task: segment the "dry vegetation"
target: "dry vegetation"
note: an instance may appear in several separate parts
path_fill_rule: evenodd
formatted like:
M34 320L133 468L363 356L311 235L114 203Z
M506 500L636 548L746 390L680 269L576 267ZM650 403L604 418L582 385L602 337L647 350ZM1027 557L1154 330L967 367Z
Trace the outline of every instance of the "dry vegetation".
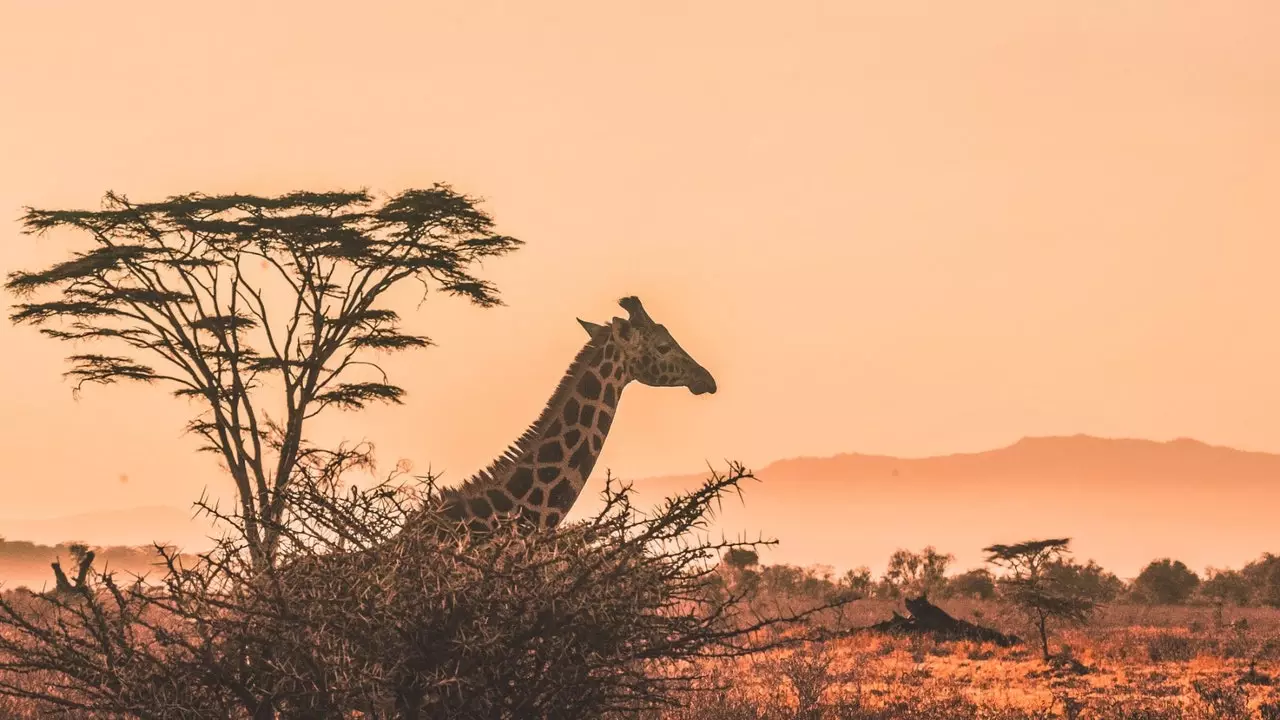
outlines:
M641 714L650 720L810 718L954 720L976 719L1009 720L1056 718L1143 720L1280 719L1280 609L1262 607L1158 606L1125 603L1103 607L1088 625L1061 631L1055 635L1055 649L1078 664L1060 661L1046 667L1033 643L1008 649L977 642L937 642L926 636L897 637L847 630L885 620L902 603L864 598L847 607L828 627L843 636L745 658L702 661L698 690L687 694L683 708ZM1022 618L997 601L941 600L937 604L953 615L1013 633L1027 632ZM41 717L32 703L0 696L0 717L19 719ZM25 677L22 682L38 686L55 680L46 673ZM72 712L72 718L108 717Z
M969 718L1016 720L1039 718L1113 718L1125 720L1280 719L1280 688L1271 684L1280 678L1280 610L1265 608L1229 608L1220 621L1211 607L1125 605L1104 608L1090 625L1057 634L1063 648L1083 669L1061 662L1046 667L1032 645L1007 649L969 642L939 643L923 636L891 637L863 633L709 668L707 689L691 696L686 709L659 715L665 719L812 718L958 720ZM943 601L938 604L959 618L978 619L1009 631L1026 632L1017 617L989 601ZM864 625L886 618L895 606L891 601L863 600L852 607L851 623Z

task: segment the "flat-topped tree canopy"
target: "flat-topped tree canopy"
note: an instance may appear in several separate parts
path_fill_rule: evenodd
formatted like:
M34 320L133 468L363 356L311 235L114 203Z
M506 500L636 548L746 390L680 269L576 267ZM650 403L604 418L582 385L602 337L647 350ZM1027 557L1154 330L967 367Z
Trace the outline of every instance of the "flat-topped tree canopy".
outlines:
M71 354L68 372L78 390L86 383L112 383L129 380L168 384L175 394L204 401L188 429L205 440L203 448L221 455L236 483L243 517L253 536L257 518L277 521L282 511L279 489L289 483L306 451L304 423L327 407L359 409L371 402L400 402L403 392L368 355L431 345L428 337L401 331L399 313L379 303L384 293L404 281L465 299L484 308L501 304L497 289L475 272L480 261L516 250L522 241L495 232L492 218L478 206L478 201L441 184L376 199L369 191L294 192L276 196L192 193L140 204L108 191L99 210L51 210L28 208L21 220L25 233L42 235L61 228L76 231L89 245L47 268L10 272L4 287L21 298L9 316L14 323L33 325L55 340L106 342L114 351ZM274 542L267 532L257 548L266 559Z

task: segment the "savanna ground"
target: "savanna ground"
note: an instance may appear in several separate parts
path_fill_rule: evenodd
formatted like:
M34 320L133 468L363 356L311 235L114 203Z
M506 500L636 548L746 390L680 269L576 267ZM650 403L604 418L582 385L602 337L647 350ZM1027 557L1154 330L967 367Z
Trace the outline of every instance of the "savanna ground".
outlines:
M782 718L873 720L907 719L932 720L1067 718L1137 720L1280 719L1280 609L1270 608L1115 604L1100 609L1089 624L1055 632L1053 652L1076 662L1044 663L1034 642L1008 648L976 642L938 642L926 636L892 636L861 632L748 658L705 663L703 689L688 696L684 708L646 714L650 720ZM1028 628L1014 612L997 601L941 600L936 603L953 616L1029 637ZM831 627L835 630L869 625L888 618L902 603L867 598L853 603ZM18 720L45 716L29 703L0 696L0 717ZM47 684L53 678L32 676L22 682ZM101 717L71 713L72 718Z
M1280 677L1280 608L1226 608L1219 614L1212 606L1158 606L1119 604L1100 609L1090 624L1057 632L1053 649L1078 663L1045 664L1033 642L1005 649L988 643L938 642L923 636L888 636L863 633L722 665L710 673L726 689L694 695L686 709L660 715L664 719L833 718L889 720L893 718L1022 720L1036 718L1113 718L1127 720L1280 718L1280 688L1271 684ZM936 603L954 616L1030 637L1027 626L999 603L973 600L946 600ZM901 604L880 600L862 600L848 609L842 623L862 627L887 618Z

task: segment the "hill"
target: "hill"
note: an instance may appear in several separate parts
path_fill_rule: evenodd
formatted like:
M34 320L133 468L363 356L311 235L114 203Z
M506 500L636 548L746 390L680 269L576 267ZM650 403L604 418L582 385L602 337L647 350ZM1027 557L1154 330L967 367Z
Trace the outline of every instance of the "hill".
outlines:
M193 518L193 510L170 506L145 506L118 510L109 510L46 518L0 518L0 537L51 545L63 542L82 541L95 545L148 546L157 541L191 550L203 550L213 545L206 537L213 532L213 524L204 516Z
M1026 438L1010 446L990 451L921 458L902 458L857 454L782 460L755 470L761 481L743 483L743 500L727 498L713 531L733 537L742 533L777 538L782 544L764 553L763 561L831 565L839 569L867 565L878 572L895 548L919 549L929 544L956 555L958 569L981 565L983 546L1037 537L1069 536L1080 559L1091 557L1123 577L1132 577L1152 558L1171 556L1200 571L1207 565L1237 567L1267 551L1280 551L1280 455L1236 450L1186 439L1164 442L1079 436ZM641 479L634 484L642 505L701 484L704 474ZM585 503L574 515L597 508L598 502Z
M712 532L778 538L782 544L764 553L762 560L802 565L827 564L841 570L865 564L878 572L896 548L918 549L930 544L957 556L957 570L981 565L984 545L1047 536L1070 536L1080 559L1092 558L1123 577L1133 577L1150 559L1174 556L1198 571L1210 565L1238 567L1267 551L1280 552L1280 455L1213 446L1187 438L1164 442L1079 436L1027 438L996 450L921 458L902 458L851 453L829 457L784 459L755 470L761 481L743 483L743 500L727 497ZM77 539L99 545L148 545L154 538L192 551L208 548L209 521L181 508L158 506L44 519L0 520L0 536L51 544ZM705 473L635 480L638 501L643 506L702 483ZM579 517L599 507L597 478L572 514Z

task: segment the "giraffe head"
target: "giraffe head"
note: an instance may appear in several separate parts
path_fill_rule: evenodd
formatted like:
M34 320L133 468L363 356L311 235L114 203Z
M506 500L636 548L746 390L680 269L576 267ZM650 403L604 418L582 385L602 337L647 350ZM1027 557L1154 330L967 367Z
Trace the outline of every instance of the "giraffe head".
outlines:
M717 388L713 376L692 358L674 339L666 328L649 317L638 298L630 296L620 299L619 305L627 310L629 317L625 319L615 317L609 325L611 340L621 353L623 365L629 378L645 385L663 387L686 387L694 394L715 393ZM578 319L592 337L604 327Z

